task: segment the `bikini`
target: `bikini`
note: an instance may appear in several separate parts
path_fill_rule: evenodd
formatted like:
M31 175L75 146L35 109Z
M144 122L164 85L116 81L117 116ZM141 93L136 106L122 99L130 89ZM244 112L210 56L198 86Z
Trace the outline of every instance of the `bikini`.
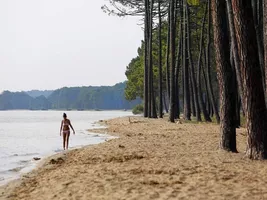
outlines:
M63 123L63 128L65 126L69 126L69 123L66 123L64 120ZM63 130L62 133L70 133L70 130Z

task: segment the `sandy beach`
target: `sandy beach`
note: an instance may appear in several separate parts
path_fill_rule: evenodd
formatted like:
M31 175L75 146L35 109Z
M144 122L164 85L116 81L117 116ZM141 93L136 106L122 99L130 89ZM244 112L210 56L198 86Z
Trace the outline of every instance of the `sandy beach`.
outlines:
M219 149L219 126L214 124L179 123L171 124L165 119L145 119L141 117L125 117L101 122L107 125L106 129L94 130L100 133L107 133L120 137L101 144L86 147L51 157L42 162L42 166L20 179L0 188L0 199L11 199L40 200L49 199L66 200L70 199L76 200L105 199L110 200L121 199L197 199L267 199L267 161L252 161L246 158L244 153L246 146L246 129L238 129L237 138L239 154L227 153Z

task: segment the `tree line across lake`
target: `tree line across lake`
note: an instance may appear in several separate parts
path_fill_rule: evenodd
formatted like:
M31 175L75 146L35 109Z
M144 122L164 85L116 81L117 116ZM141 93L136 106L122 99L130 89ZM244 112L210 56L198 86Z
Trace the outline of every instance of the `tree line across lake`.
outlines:
M113 86L102 86L98 87L94 86L84 87L74 87L68 88L66 87L52 91L36 91L38 90L23 92L14 92L4 91L0 96L0 110L12 110L16 109L37 110L46 110L50 109L67 110L120 110L131 109L141 101L139 99L131 101L126 100L124 96L125 82L123 83L119 83Z
M128 80L125 93L127 99L134 99L140 96L144 101L144 117L152 118L163 117L163 111L169 112L169 121L172 122L181 117L187 120L193 120L211 122L213 118L220 126L221 139L220 147L225 150L237 153L236 138L236 130L240 125L240 115L244 114L248 134L246 155L251 159L267 158L267 87L267 11L267 0L166 0L145 0L141 1L133 0L111 0L109 4L102 7L105 12L119 16L141 16L144 33L144 39L138 51L138 56L131 61L127 68L126 73Z

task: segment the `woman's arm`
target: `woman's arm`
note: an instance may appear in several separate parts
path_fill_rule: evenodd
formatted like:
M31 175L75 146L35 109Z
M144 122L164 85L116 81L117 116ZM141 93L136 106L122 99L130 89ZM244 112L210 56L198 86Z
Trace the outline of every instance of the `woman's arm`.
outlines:
M61 123L60 132L60 137L61 135L62 128L63 124L63 120Z
M73 130L73 134L75 134L74 128L73 127L69 119L69 124L72 130Z

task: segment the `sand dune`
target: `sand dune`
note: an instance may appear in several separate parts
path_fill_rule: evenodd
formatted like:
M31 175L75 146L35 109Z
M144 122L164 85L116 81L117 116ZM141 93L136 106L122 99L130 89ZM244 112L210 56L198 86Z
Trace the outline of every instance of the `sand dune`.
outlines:
M172 124L163 119L154 120L137 117L130 118L123 118L115 119L104 122L109 126L104 130L99 128L98 132L107 132L120 137L101 144L71 151L46 160L45 164L19 181L14 182L0 189L0 199L31 199L35 200L52 199L85 199L106 199L110 200L119 199L204 199L267 199L267 165L266 161L252 161L244 157L244 153L246 146L246 129L239 129L237 136L239 154L227 153L219 149L219 126L212 124Z

